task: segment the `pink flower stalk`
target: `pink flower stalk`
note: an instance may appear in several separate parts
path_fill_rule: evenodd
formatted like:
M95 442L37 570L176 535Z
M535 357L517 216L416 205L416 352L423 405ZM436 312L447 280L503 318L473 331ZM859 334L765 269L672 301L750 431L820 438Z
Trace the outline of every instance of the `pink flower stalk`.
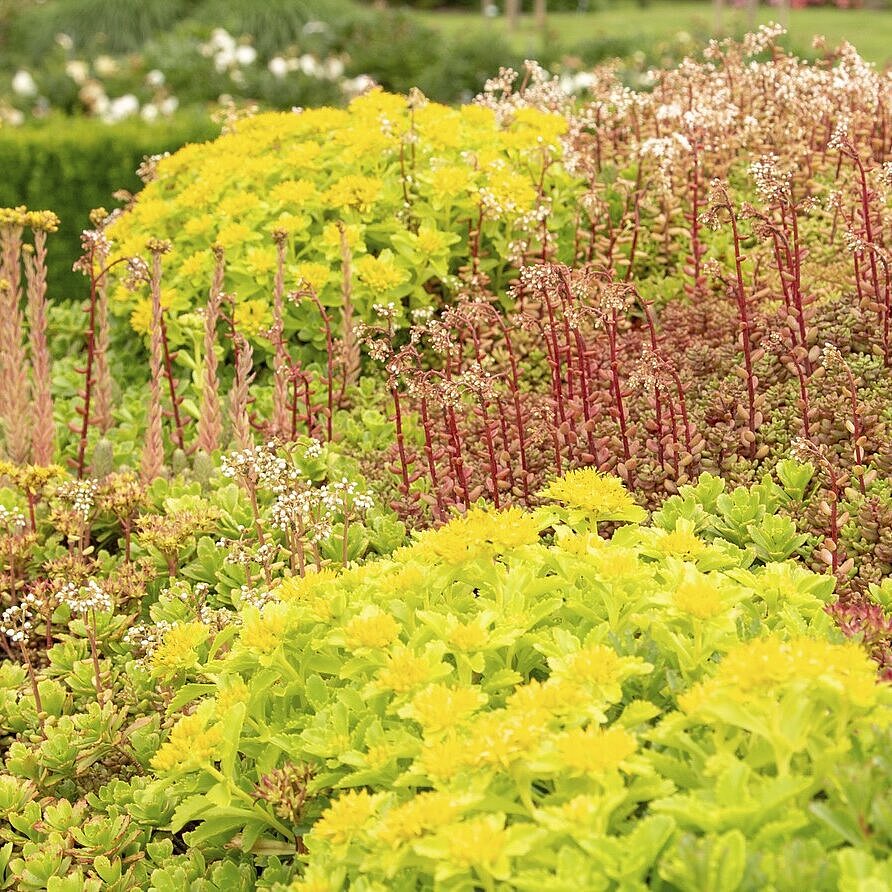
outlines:
M53 408L50 353L47 340L47 290L46 241L48 232L55 231L59 222L54 215L37 220L36 215L31 225L34 229L34 252L25 255L25 268L27 288L27 305L33 381L33 415L32 448L33 461L37 464L46 466L52 463L55 453L56 432L53 415Z
M27 462L31 444L29 415L30 393L23 336L21 270L22 232L27 220L27 211L23 207L0 212L0 418L4 426L6 451L13 462Z
M113 396L112 381L109 363L109 348L110 334L106 277L103 275L98 282L95 321L95 422L100 431L104 434L110 430L114 422L113 413ZM107 252L102 252L96 257L101 268L107 263Z
M204 358L198 428L197 448L209 455L220 447L223 424L219 391L218 362L215 350L216 340L216 328L220 317L225 269L225 264L222 246L215 246L215 272L204 316Z
M230 405L229 404L232 437L239 449L248 449L253 442L248 411L249 399L249 388L254 376L252 372L253 364L253 350L249 342L240 334L236 332L233 336L235 355L235 375L232 388L229 395Z

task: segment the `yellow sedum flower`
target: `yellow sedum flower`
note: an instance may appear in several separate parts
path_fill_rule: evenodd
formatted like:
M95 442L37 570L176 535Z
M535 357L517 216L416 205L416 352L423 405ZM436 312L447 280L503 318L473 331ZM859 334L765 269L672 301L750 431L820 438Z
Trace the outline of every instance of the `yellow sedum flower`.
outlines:
M328 265L316 262L303 262L296 265L295 272L298 280L310 286L317 294L320 293L332 278L332 270Z
M252 228L245 223L233 221L227 223L222 226L217 235L216 242L227 249L240 247L244 243L256 240L257 236Z
M505 826L505 816L500 814L486 814L447 826L441 831L442 835L448 842L449 860L452 864L465 868L482 868L489 871L505 872L506 866L502 864L506 857L510 839Z
M439 529L426 532L419 538L416 548L422 554L431 553L449 563L456 564L484 555L502 553L518 547L535 544L539 541L539 527L534 515L517 508L511 508L503 510L472 508L466 514L454 519Z
M453 795L444 792L430 791L417 794L414 798L391 809L384 815L380 823L373 832L375 836L392 849L396 849L427 833L434 831L454 821L460 816L462 805Z
M543 726L536 716L527 715L511 710L499 710L481 714L471 727L470 739L466 742L476 765L508 769L513 763L531 758L539 749L543 730Z
M387 251L376 257L367 254L356 261L355 269L358 279L372 291L377 294L387 293L397 288L409 279L409 274L402 266L398 265L391 252Z
M448 621L446 641L456 651L468 653L476 652L484 649L490 636L486 623L479 617L464 623L460 622L457 617L450 615Z
M399 711L400 716L413 719L421 725L425 733L438 733L464 723L479 709L487 703L487 696L476 687L452 687L438 682L429 686L415 695L410 704Z
M645 519L647 513L637 505L618 477L602 474L591 468L585 468L572 471L562 477L555 480L544 489L542 494L571 508L579 509L589 514L594 521L618 521L639 522Z
M417 233L416 244L419 250L425 255L431 256L438 255L448 250L449 246L459 240L457 236L428 227L422 226Z
M390 614L385 613L374 605L367 605L359 615L352 618L345 627L345 638L347 646L352 649L359 648L383 648L395 641L399 634L400 626Z
M275 272L277 265L276 252L274 246L250 247L246 253L246 264L248 271L260 278L267 277Z
M252 606L245 609L242 614L242 623L240 641L244 648L263 654L270 654L283 644L288 632L294 621L294 614L291 605L281 602L271 602L259 609Z
M635 738L622 728L612 728L602 730L594 726L590 726L584 729L573 729L558 736L555 742L555 746L561 765L574 774L601 775L621 768L625 760L637 750L637 744Z
M351 174L342 178L336 182L323 194L322 199L327 207L337 210L343 210L351 207L364 210L368 210L377 199L382 191L383 183L379 178Z
M300 600L306 600L327 588L327 586L338 578L338 572L330 567L325 567L320 570L308 572L304 577L298 576L287 577L281 581L275 591L278 597L283 601Z
M539 200L539 167L548 156L540 187L544 195L571 206L584 190L584 184L560 165L560 138L567 126L564 115L524 108L504 117L475 104L458 109L375 90L352 101L348 109L322 108L292 113L272 112L240 118L230 131L205 144L186 146L157 164L155 178L143 188L133 204L109 226L108 235L114 246L111 260L142 251L148 237L169 238L174 250L165 267L165 282L184 295L183 310L190 311L204 304L214 261L199 265L198 254L208 254L214 242L225 248L227 268L238 278L236 292L244 297L269 296L272 269L268 250L275 230L289 234L288 263L326 264L341 270L340 220L346 225L355 283L375 295L406 296L416 264L403 255L407 245L401 220L405 200L399 156L410 138L412 145L412 199L419 219L412 248L431 259L435 277L460 267L468 219L479 201L493 220L482 234L481 250L497 262L499 281L509 262L498 258L514 229L517 214L531 210ZM363 235L367 230L373 234L374 256L360 263L367 250ZM363 293L356 310L369 321L371 300ZM176 326L170 327L174 348L189 338ZM132 312L137 297L129 296L122 301L126 314ZM123 279L124 268L114 267L112 288ZM263 332L255 325L247 334L259 343ZM382 260L390 250L398 255L392 262ZM569 234L570 226L563 221L561 234Z
M148 335L151 329L153 314L151 298L143 298L138 300L130 316L131 327L141 335ZM169 311L177 298L177 294L173 289L162 288L160 302L163 311Z
M270 193L270 200L288 206L299 208L305 204L316 199L318 194L318 190L313 182L305 179L283 181L274 186Z
M246 703L249 698L249 691L248 687L242 679L236 678L225 686L219 688L215 697L215 708L217 716L221 719L225 718L229 713L233 707L241 703Z
M165 633L161 645L154 650L150 660L153 672L164 678L170 678L178 673L194 668L199 662L198 648L208 640L209 628L198 621L174 626Z
M293 881L287 888L289 892L342 892L343 886L343 880L336 875L338 871L327 872L324 866L320 867L316 864L310 864L303 876Z
M709 620L728 612L730 605L720 589L715 577L699 572L690 565L686 565L684 574L672 596L672 603L680 611L701 620Z
M565 680L573 684L583 686L594 692L609 702L616 702L622 698L621 682L630 676L648 674L653 667L636 657L621 657L610 647L595 644L580 649L567 655L551 657L548 662L552 670L552 680Z
M589 709L593 705L591 696L575 681L565 678L552 677L543 682L532 678L527 684L516 687L507 700L508 708L524 715L538 714L545 719L575 711Z
M208 710L201 708L193 714L181 718L173 728L168 739L159 749L151 760L151 767L160 774L181 770L186 770L215 761L214 756L222 740L222 730L219 724L208 725Z
M474 187L474 179L473 172L466 167L455 165L445 165L435 169L428 175L428 179L432 196L441 201L448 199L452 199L470 194Z
M679 527L657 539L657 546L660 552L666 555L688 558L694 558L706 551L709 546L688 528Z
M453 731L433 739L426 739L420 753L416 758L412 768L418 773L436 783L446 783L470 765L474 756L469 750L467 736L460 736Z
M336 846L347 844L356 835L366 830L384 798L384 794L371 795L365 790L349 790L334 800L314 825L312 831L313 837L325 840Z
M384 667L379 670L375 677L375 686L380 690L388 691L398 694L406 693L432 680L435 675L442 674L426 655L420 655L400 644L388 654Z
M773 635L740 644L730 650L720 664L715 676L698 685L678 698L679 707L689 714L698 713L716 699L743 701L773 698L786 690L823 690L860 708L871 708L878 700L878 690L875 666L857 641L834 644L819 639L801 638L786 641Z
M264 299L252 299L238 302L235 307L235 318L236 328L244 334L254 337L268 330L272 323L272 314L270 306Z

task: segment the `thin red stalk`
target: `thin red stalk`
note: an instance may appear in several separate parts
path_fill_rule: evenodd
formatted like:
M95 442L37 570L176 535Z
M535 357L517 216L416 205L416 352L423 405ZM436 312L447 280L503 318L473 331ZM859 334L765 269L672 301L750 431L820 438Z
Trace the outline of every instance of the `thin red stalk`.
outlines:
M333 377L334 351L332 331L329 317L314 291L309 291L310 296L319 312L323 322L326 338L327 366L327 439L330 443L333 438L333 421L334 387Z

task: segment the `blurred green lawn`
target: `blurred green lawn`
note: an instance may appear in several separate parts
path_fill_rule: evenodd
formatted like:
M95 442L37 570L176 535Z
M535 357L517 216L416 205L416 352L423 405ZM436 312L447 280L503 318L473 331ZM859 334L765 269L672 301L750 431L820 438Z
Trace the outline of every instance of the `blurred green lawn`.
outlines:
M548 17L548 41L570 46L583 41L608 38L639 39L643 48L672 39L680 31L687 32L700 44L713 35L715 19L711 2L654 1L646 6L614 0L607 0L602 10L581 13L569 12L552 13ZM823 34L831 46L845 40L855 45L865 58L881 65L892 60L892 10L841 10L825 7L789 11L786 23L782 10L762 6L756 16L757 23L780 21L788 27L791 48L799 52L810 50L813 35ZM420 13L426 23L447 33L466 32L472 29L509 36L518 51L534 56L542 41L530 16L524 16L519 30L510 36L504 18L486 19L480 13L444 11ZM740 34L747 30L750 19L745 11L726 8L723 18L724 33Z

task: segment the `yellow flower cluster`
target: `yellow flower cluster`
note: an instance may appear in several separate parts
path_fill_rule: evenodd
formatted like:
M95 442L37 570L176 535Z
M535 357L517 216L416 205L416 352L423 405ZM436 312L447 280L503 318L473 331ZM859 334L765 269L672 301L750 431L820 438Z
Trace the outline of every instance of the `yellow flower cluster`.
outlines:
M288 234L287 281L294 288L301 279L313 287L326 307L338 306L342 279L342 225L352 258L353 299L359 312L370 322L373 302L407 300L414 306L428 306L431 293L423 287L432 277L443 281L465 263L468 223L485 210L487 219L481 234L481 250L507 269L498 249L511 235L519 217L535 209L542 195L572 203L583 187L560 166L561 139L568 124L562 116L527 108L503 123L488 109L472 105L454 109L434 103L414 104L406 97L375 91L353 100L348 109L321 108L293 113L265 113L240 120L232 131L207 144L187 146L157 163L156 174L129 209L108 228L115 258L143 254L148 237L170 239L174 250L164 258L164 286L180 298L169 304L171 312L191 311L205 301L213 268L212 245L225 250L228 288L237 294L237 323L248 337L257 338L269 325L270 294L276 270L272 238L277 229ZM146 292L134 296L120 287L113 291L115 309L131 315L135 329L145 332L145 310L133 311ZM407 200L415 221L411 227L404 224ZM405 146L411 145L411 161L407 162ZM303 307L306 323L312 308Z
M471 510L438 529L423 533L413 550L419 556L429 555L450 564L457 564L483 556L490 556L503 553L519 547L534 544L539 541L539 526L534 516L517 508L511 508L501 511L473 508Z
M191 622L174 626L164 634L162 643L153 651L150 661L153 671L162 678L169 678L180 672L193 668L198 664L199 658L197 649L207 641L209 628L200 622Z
M237 644L215 664L216 694L179 722L152 762L156 771L203 770L219 780L220 726L245 711L238 748L239 778L265 775L285 764L311 764L331 792L304 837L309 867L293 889L324 889L365 878L377 888L391 888L407 875L417 887L473 888L513 883L526 853L581 845L586 864L600 851L620 870L629 815L644 807L654 828L697 826L700 814L742 815L758 824L764 799L749 794L765 784L798 798L791 809L804 812L813 784L807 773L888 722L890 697L876 682L874 666L859 645L831 643L819 577L793 564L755 568L743 549L723 549L679 519L669 530L626 524L604 539L592 527L592 518L638 512L616 479L582 472L554 491L567 505L532 512L473 509L383 560L282 580L275 600L262 608L242 606ZM552 522L557 532L549 542L540 529Z
M57 231L60 223L58 216L53 211L29 211L24 205L13 208L0 208L0 227L21 228L30 228L35 231L40 231L52 233Z
M163 773L194 768L206 763L215 761L215 756L222 738L222 730L220 724L209 724L209 711L201 708L196 713L182 717L174 726L167 740L160 748L152 759L151 764L154 770Z
M823 689L859 708L868 708L877 702L879 691L876 681L876 668L861 646L854 641L836 645L820 639L800 637L789 640L769 636L737 645L723 658L716 675L679 697L679 704L685 711L693 712L717 696L744 701L787 689Z
M639 522L645 519L647 513L637 505L618 477L602 474L591 468L585 468L572 471L554 481L543 491L543 495L572 509L577 509L584 512L594 521L616 521Z

